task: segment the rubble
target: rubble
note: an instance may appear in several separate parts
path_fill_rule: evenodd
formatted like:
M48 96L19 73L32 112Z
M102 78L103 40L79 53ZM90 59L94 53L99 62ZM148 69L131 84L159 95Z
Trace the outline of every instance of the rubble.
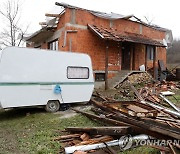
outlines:
M135 74L116 87L118 92L116 95L123 95L128 98L134 98L127 101L121 99L121 101L112 97L103 96L101 93L95 92L90 102L92 103L93 107L91 108L91 112L86 112L75 109L73 110L91 119L103 124L103 127L69 127L64 130L71 133L72 137L72 140L67 139L65 150L65 153L89 153L93 151L94 153L98 153L97 149L101 149L101 153L115 153L111 147L117 146L121 146L123 144L123 140L119 140L123 136L130 135L132 140L138 139L139 140L155 139L162 140L175 140L180 141L180 109L172 102L168 100L165 96L167 94L174 94L170 91L179 88L178 84L171 82L164 81L156 83L150 79L142 85L142 79L138 79L138 78ZM180 149L180 145L171 142L164 146L158 145L146 145L158 149L162 152L171 152L176 153L176 151ZM164 90L169 92L164 93L163 94ZM139 82L135 84L135 81L139 81ZM132 145L132 147L137 147ZM143 74L140 75L144 76ZM145 134L147 135L140 135Z

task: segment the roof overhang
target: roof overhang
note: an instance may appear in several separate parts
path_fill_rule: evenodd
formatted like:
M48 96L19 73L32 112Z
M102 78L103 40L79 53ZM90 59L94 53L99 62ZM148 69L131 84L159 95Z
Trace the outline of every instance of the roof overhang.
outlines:
M167 47L164 44L159 41L152 39L146 36L140 34L132 33L127 32L121 33L111 28L109 29L101 27L100 27L93 25L89 25L88 23L88 28L93 32L99 37L101 38L101 39L114 41L119 42L127 42L138 43L143 44L156 46L161 47Z
M30 37L26 37L25 40L28 42L37 42L35 43L39 42L42 42L49 38L49 37L53 36L55 29L56 28L50 27L45 27L41 29L32 34Z

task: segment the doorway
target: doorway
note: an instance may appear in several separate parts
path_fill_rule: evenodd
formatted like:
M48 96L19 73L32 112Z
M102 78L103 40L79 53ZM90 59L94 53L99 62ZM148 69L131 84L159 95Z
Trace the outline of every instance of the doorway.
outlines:
M122 70L131 70L132 65L131 67L132 56L131 58L132 55L131 52L132 47L131 49L131 44L127 42L123 42L122 45Z

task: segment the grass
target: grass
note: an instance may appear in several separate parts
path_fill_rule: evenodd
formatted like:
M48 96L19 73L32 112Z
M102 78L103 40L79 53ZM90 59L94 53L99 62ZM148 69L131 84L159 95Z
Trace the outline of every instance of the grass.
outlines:
M168 96L167 98L174 103L180 107L180 89L179 90L175 90L174 92L176 94L172 96Z
M73 117L66 119L62 119L58 117L61 116L57 114L47 113L42 109L14 109L16 110L4 111L6 112L1 111L0 114L0 154L13 153L17 154L22 153L32 153L30 154L37 153L39 154L44 153L42 154L58 153L61 147L60 143L52 140L55 136L59 136L61 134L56 130L62 130L66 127L71 126L98 126L98 124L93 121L91 121L85 117L80 115L77 115Z
M118 154L160 154L160 151L156 149L148 147L139 147L129 150L127 150L123 152L119 152Z
M6 111L0 111L0 154L30 154L54 154L59 153L62 145L57 141L53 141L54 137L62 135L62 133L58 130L62 130L67 127L74 126L90 126L88 127L103 125L92 121L85 117L79 114L73 117L67 118L60 118L61 115L59 114L48 113L43 110L45 109L37 108L20 108L22 109L17 109ZM131 150L127 150L123 152L119 152L118 154L134 154L138 153L147 154L157 154L161 153L157 150L149 147L139 147ZM176 93L175 97L178 99L180 98L180 89ZM168 97L171 101L175 102L172 97Z

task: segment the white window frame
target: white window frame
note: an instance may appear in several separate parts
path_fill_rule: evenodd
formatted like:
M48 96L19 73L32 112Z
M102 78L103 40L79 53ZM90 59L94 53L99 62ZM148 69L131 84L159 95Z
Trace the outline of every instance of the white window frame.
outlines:
M54 40L48 43L48 46L49 50L53 50L58 51L58 39Z

